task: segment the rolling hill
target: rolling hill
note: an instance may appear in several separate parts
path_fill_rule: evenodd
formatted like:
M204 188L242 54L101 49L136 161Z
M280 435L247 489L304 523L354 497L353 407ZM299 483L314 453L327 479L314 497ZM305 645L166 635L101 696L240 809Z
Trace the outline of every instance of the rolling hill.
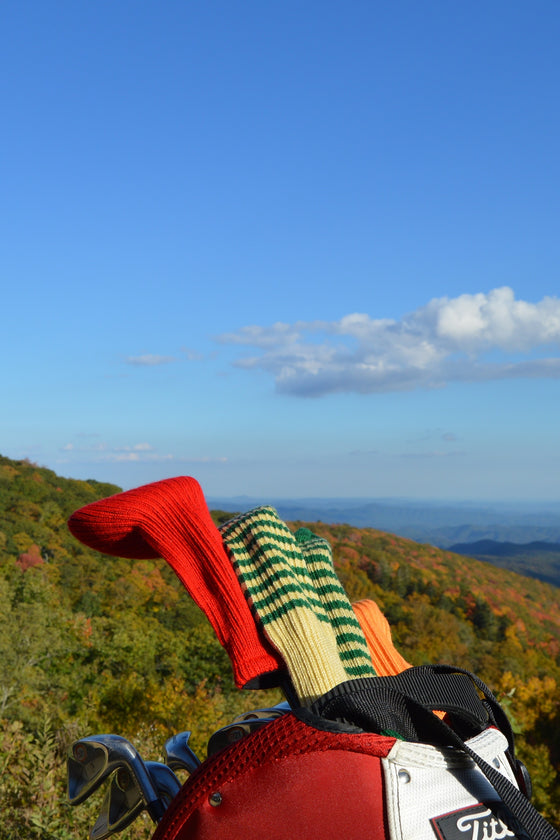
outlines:
M372 527L420 542L424 542L443 548L450 548L453 544L489 540L501 542L526 543L533 541L544 541L560 544L560 504L551 502L543 504L456 503L399 499L312 499L265 499L256 497L216 498L209 499L211 505L229 510L246 510L261 504L273 504L285 521L320 521L332 524L345 523L359 528Z
M560 588L560 544L541 541L520 544L508 542L498 542L491 540L481 540L473 543L460 543L449 547L449 551L493 564L501 568L506 568L527 576L549 583Z
M34 464L0 457L0 713L3 735L0 741L0 763L8 763L12 771L0 781L0 804L6 819L16 822L21 840L35 837L33 826L48 815L49 825L60 825L60 836L85 836L88 815L64 808L63 749L76 734L116 730L140 745L146 754L157 759L161 743L174 731L192 728L194 749L203 752L209 735L241 710L279 701L275 694L240 692L233 685L229 661L203 616L163 560L134 561L107 557L80 545L68 532L65 520L75 508L119 490L113 485L64 479ZM560 605L558 590L544 582L484 562L375 529L297 520L288 523L292 529L305 525L331 543L337 572L351 600L375 598L389 620L397 647L410 663L449 662L476 671L503 700L519 732L519 751L532 771L538 807L560 825L560 791L555 781L560 762ZM66 825L76 829L73 835L62 834ZM230 515L216 511L215 522ZM32 779L26 788L18 779Z

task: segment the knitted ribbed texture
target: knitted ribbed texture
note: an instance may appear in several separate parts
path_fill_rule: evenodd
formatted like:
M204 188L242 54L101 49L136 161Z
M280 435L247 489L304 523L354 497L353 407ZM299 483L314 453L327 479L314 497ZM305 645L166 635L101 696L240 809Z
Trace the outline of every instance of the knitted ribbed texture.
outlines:
M168 562L193 598L209 619L219 640L230 656L237 686L241 687L263 674L286 669L281 658L258 629L246 600L219 532L212 520L198 481L189 477L177 477L142 486L90 504L73 513L67 525L75 537L88 546L106 554L137 559L162 557Z
M369 599L365 599L354 603L352 607L367 641L373 666L379 676L393 676L411 667L411 666L394 647L389 623L375 602Z
M307 704L348 678L339 656L335 633L309 574L306 563L292 533L272 507L261 507L244 514L220 527L221 534L233 557L235 570L244 588L254 613L262 623L264 631L286 663L296 692L301 703Z
M296 531L294 536L304 558L310 578L334 629L339 654L348 679L361 677L376 676L376 671L373 666L365 636L344 589L338 578L334 568L331 548L328 541L316 535L307 528L301 528Z

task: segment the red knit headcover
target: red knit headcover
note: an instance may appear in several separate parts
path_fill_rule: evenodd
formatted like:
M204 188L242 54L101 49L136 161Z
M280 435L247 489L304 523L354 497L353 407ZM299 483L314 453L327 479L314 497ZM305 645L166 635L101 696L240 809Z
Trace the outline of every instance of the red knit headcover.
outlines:
M282 659L258 630L219 532L212 520L199 483L191 477L177 477L145 485L90 504L74 512L68 522L69 529L76 538L93 549L114 556L138 559L162 557L169 563L192 597L209 619L220 642L228 652L232 663L236 685L242 687L261 675L286 669Z

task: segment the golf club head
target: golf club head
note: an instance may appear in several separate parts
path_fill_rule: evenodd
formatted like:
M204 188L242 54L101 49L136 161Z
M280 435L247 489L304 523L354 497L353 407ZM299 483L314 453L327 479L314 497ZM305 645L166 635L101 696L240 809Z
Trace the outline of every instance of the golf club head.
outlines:
M283 715L291 710L288 702L283 702L272 707L268 707L245 712L237 716L233 719L233 723L242 722L255 719L262 718L269 720Z
M139 754L133 745L121 736L109 734L90 736L79 740L70 747L67 761L68 783L68 800L71 805L80 804L90 796L114 770L125 767L130 771L145 800L147 810L154 821L160 820L164 810L151 778Z
M103 840L113 834L123 830L136 819L146 806L143 797L134 780L132 775L126 767L122 767L113 772L110 783L106 792L98 818L89 833L89 840Z
M168 765L153 761L147 761L146 765L160 798L165 802L166 808L182 787L181 783L173 771Z
M213 733L208 742L207 753L209 757L227 746L237 742L262 726L270 723L279 716L264 718L256 718L235 722L220 729Z
M103 840L113 834L121 831L133 822L146 807L146 803L142 794L128 768L123 767L113 772L110 784L104 798L100 814L89 835L90 840ZM171 769L167 766L157 762L147 761L145 765L161 800L166 808L180 789L181 784Z
M179 769L187 770L190 775L202 764L200 760L188 745L188 741L191 735L191 731L184 731L174 735L167 740L164 746L167 766L174 770Z

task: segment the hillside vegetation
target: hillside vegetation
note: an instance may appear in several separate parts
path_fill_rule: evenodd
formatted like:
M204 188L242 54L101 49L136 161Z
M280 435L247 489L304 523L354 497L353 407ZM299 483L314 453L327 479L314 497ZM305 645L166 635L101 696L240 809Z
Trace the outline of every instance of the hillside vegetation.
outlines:
M146 758L161 760L163 742L175 731L192 729L192 746L203 757L209 735L240 711L280 701L276 692L239 692L233 685L228 660L205 619L163 561L134 561L109 558L80 545L67 531L66 519L75 508L119 490L112 485L63 479L50 470L0 457L0 764L2 768L0 795L4 840L36 838L85 838L101 801L72 810L65 803L64 749L74 738L97 732L117 732L131 739ZM556 780L560 760L560 609L557 588L506 570L371 529L298 522L290 527L306 525L332 543L337 571L352 601L373 596L389 618L398 648L413 664L448 662L475 670L503 700L518 732L519 753L532 770L536 806L558 826L560 822L560 794ZM150 836L151 825L141 819L120 836L137 839Z

